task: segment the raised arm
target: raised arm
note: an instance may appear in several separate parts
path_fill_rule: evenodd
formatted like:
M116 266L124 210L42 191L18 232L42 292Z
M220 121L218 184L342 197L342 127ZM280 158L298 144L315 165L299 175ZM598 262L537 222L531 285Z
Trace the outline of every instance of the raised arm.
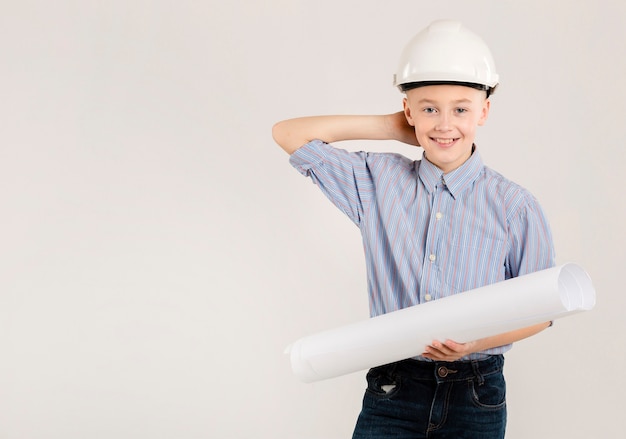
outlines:
M315 139L330 143L346 140L356 140L360 139L375 140L395 140L418 146L414 128L408 124L404 111L387 115L366 115L314 116L285 120L274 125L272 133L274 139L287 153L291 154L305 144Z

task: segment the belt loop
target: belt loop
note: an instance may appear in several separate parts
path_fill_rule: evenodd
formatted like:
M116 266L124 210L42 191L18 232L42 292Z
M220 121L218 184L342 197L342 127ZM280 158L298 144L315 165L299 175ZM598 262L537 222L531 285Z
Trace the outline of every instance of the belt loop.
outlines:
M485 380L479 369L479 361L477 360L471 360L471 363L473 371L475 375L475 377L479 386L483 384Z

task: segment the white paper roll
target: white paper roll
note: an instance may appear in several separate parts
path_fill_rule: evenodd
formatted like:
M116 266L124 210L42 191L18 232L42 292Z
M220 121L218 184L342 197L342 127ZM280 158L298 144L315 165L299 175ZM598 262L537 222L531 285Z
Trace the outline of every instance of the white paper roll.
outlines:
M417 356L434 340L454 340L461 343L499 334L591 309L595 304L595 291L590 278L580 266L570 263L468 291L431 302L418 305L299 339L285 350L290 355L293 372L301 381L310 382L326 379Z

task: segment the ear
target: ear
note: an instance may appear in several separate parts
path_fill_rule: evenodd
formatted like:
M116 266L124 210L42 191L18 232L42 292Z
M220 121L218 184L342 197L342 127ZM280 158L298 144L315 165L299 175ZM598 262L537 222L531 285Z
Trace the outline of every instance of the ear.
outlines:
M411 109L408 102L408 98L407 100L406 96L403 100L403 107L405 116L409 125L411 126L415 126L415 122L413 120L411 113Z
M489 112L490 108L490 99L488 98L484 100L483 106L481 112L481 116L478 122L479 127L480 126L484 125L488 117Z

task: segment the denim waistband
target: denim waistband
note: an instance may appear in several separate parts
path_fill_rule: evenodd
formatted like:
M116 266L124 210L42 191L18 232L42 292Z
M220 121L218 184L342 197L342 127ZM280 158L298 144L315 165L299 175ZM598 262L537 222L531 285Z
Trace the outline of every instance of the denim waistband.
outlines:
M485 359L479 360L457 361L453 362L421 361L409 359L383 366L381 368L388 368L388 372L394 374L399 374L413 379L422 380L435 380L439 382L446 381L461 381L471 379L477 379L482 382L482 377L503 371L504 361L503 355L493 355Z

